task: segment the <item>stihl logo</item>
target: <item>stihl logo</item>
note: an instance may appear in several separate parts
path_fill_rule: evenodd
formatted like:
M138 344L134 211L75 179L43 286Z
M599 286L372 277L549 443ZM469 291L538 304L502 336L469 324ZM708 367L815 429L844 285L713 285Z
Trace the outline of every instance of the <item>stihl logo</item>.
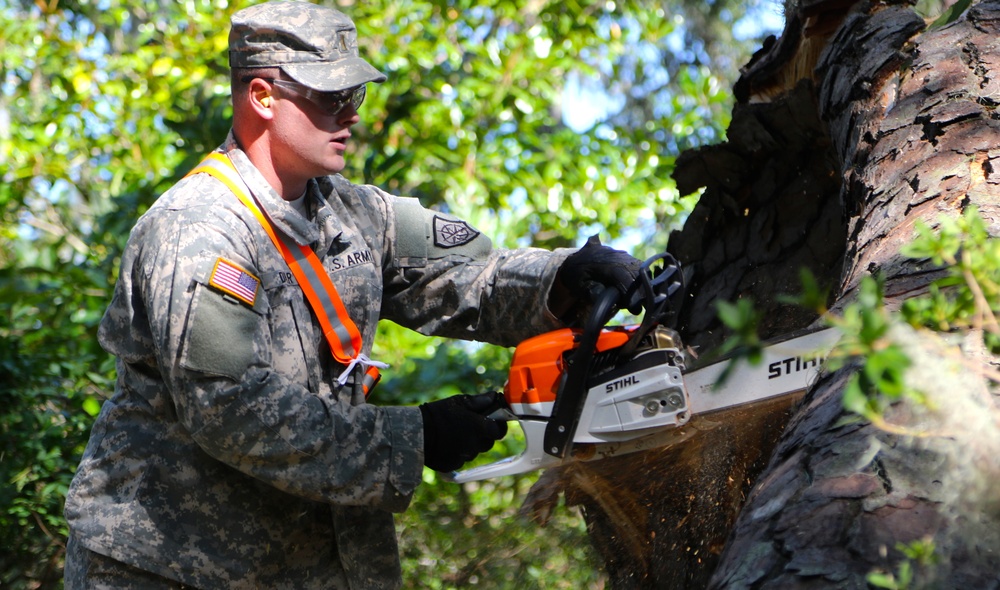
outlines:
M611 393L621 389L639 384L640 382L637 377L633 375L606 384L606 393Z
M774 362L768 365L768 379L774 379L810 368L819 366L819 358L791 357Z

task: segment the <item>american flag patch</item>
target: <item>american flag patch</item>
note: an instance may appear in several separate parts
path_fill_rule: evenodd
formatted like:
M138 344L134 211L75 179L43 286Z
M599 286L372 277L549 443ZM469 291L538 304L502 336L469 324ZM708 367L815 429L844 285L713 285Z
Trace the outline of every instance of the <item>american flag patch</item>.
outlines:
M255 301L257 291L260 284L260 280L237 265L220 257L216 262L209 281L210 285L252 306Z

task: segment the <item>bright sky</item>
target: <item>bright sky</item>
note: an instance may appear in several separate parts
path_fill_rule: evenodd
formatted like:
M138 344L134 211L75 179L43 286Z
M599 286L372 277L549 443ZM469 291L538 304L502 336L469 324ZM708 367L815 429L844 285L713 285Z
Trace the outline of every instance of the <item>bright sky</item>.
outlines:
M619 107L612 98L582 81L579 76L571 75L565 86L563 101L563 122L576 132L584 132L616 111ZM735 24L734 35L738 38L760 37L764 34L778 34L784 26L784 19L781 2L764 2L753 10L749 15Z
M600 88L577 75L571 75L566 82L563 98L563 122L576 132L585 132L621 108L618 99L603 92ZM736 23L733 36L744 39L756 37L761 38L768 34L779 34L785 24L781 3L776 0L762 2L747 17ZM609 245L631 252L648 239L649 233L656 228L637 228L612 237ZM584 237L596 232L601 228L592 228L592 231L581 231L581 244Z

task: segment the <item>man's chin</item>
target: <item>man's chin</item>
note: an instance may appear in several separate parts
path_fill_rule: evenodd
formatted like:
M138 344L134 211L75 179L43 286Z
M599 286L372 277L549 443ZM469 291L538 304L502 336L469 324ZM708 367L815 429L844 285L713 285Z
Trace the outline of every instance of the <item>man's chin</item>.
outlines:
M324 176L332 174L340 174L347 166L347 162L343 158L339 158L332 161L325 162L323 173Z
M327 175L332 174L337 174L343 171L346 166L346 159L342 156L337 156L337 157L328 159L325 163L326 173Z

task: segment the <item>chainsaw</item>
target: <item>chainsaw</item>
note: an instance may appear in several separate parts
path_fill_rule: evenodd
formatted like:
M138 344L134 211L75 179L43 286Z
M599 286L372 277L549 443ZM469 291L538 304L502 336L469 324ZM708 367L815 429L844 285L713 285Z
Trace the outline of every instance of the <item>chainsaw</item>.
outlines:
M600 294L582 328L564 328L525 340L515 348L503 397L506 407L492 414L493 419L517 420L524 434L526 448L519 455L449 474L447 480L463 483L558 466L566 462L602 459L674 444L696 433L688 424L695 418L767 399L802 394L818 374L822 359L840 337L836 329L814 331L765 345L762 362L752 364L725 359L687 370L687 355L678 333L671 326L684 291L679 264L666 252L646 260L638 277L626 294L610 287ZM606 326L622 308L642 317L637 325Z

